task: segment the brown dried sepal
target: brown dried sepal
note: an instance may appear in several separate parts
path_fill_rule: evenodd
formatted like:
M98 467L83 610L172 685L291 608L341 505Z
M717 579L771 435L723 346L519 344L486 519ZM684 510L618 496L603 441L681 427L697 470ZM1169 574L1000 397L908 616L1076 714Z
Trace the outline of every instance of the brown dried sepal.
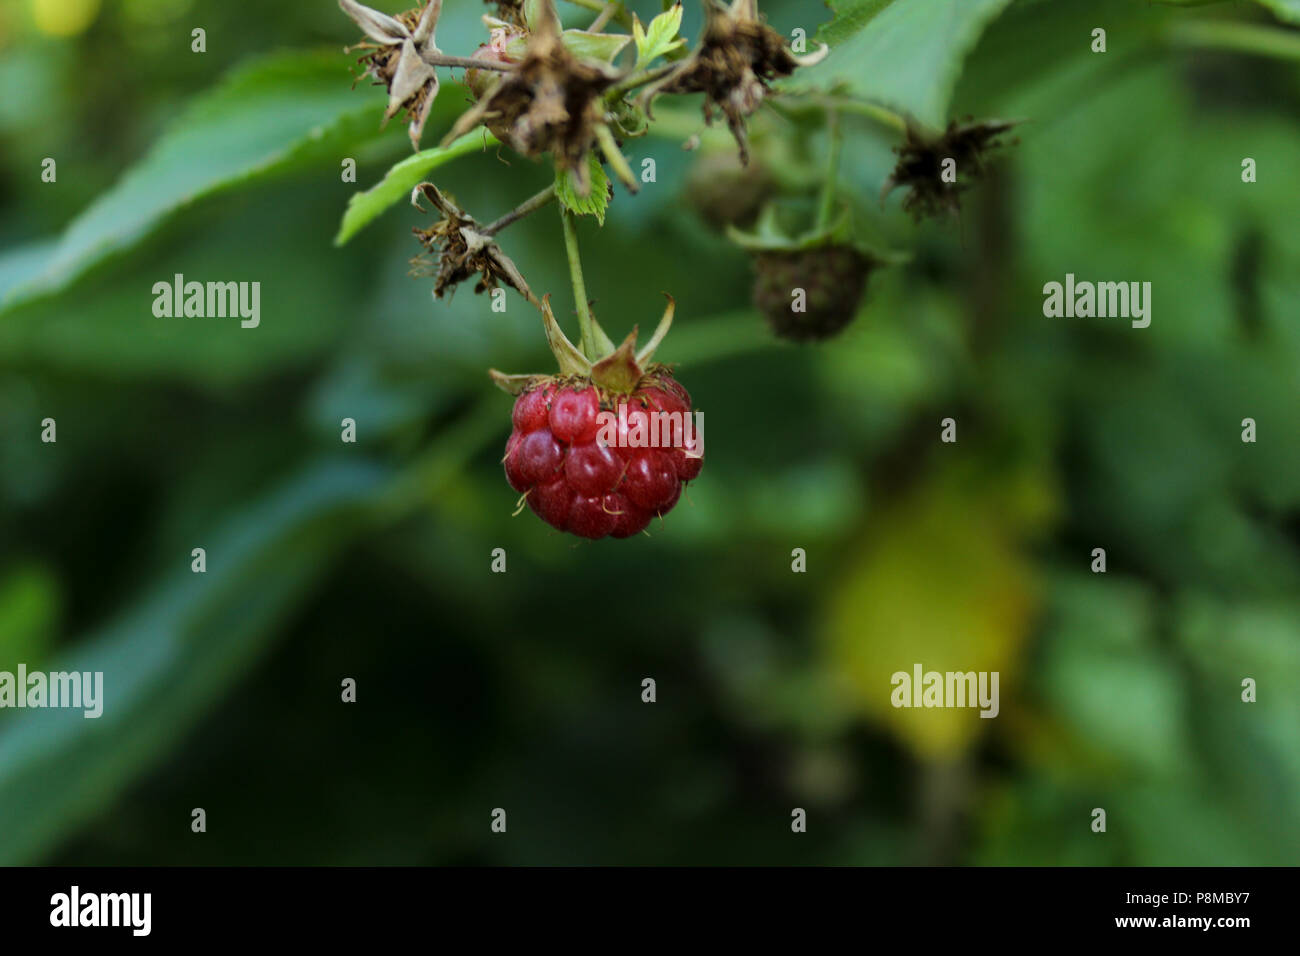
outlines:
M594 144L597 124L605 122L602 93L617 80L618 73L609 65L577 59L564 44L553 17L543 15L539 28L532 34L517 69L503 75L457 122L444 140L444 145L482 123L516 151L531 157L550 151L558 169L571 172L581 194L589 190L589 172L586 157Z
M646 91L645 100L647 107L658 93L683 94L701 92L705 94L704 113L706 122L712 123L714 107L722 112L738 145L742 163L749 162L745 120L762 104L771 80L792 74L797 67L817 62L825 55L825 49L806 57L797 57L787 48L784 37L761 20L755 0L735 0L728 9L715 0L705 0L706 22L702 37L694 51L669 75Z
M966 123L960 124L954 119L941 134L926 133L910 122L904 143L895 149L900 158L880 194L882 202L894 189L903 187L909 190L901 206L918 222L923 218L959 214L961 206L960 194L985 172L991 151L1002 145L998 138L1017 125L1016 121L990 120L975 122L968 117ZM957 182L945 182L941 176L945 159L956 160Z
M416 187L413 202L421 194L433 205L440 217L431 227L412 229L426 252L412 260L413 275L435 275L434 294L439 298L462 282L476 276L475 293L497 288L500 282L518 291L531 302L535 300L526 282L511 259L503 253L493 237L483 231L483 227L446 197L432 183L423 183Z
M340 6L361 28L368 38L348 49L368 51L357 60L366 74L388 89L389 99L384 118L385 122L404 110L409 118L408 132L413 148L418 149L423 129L439 89L439 81L434 67L425 61L425 55L439 54L434 35L443 0L429 0L421 6L391 18L354 0L339 0Z

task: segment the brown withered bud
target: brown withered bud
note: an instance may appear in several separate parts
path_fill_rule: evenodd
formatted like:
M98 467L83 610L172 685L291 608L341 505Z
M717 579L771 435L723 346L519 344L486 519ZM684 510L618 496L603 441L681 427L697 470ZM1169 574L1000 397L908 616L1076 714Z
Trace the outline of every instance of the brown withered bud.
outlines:
M796 68L819 62L829 50L824 45L818 52L802 57L794 55L786 46L784 38L760 19L756 0L734 0L729 8L716 0L704 0L706 22L702 36L694 51L664 78L648 88L643 98L648 110L654 97L660 93L679 94L701 92L705 94L704 117L711 124L715 107L722 112L739 147L742 164L749 162L745 121L762 103L772 79L790 75Z
M900 158L882 190L881 203L895 188L904 187L910 190L901 205L918 223L922 218L957 214L961 210L960 194L985 172L991 150L1000 146L999 137L1017 125L1018 121L989 120L974 122L969 117L963 125L953 119L941 134L928 133L909 122L905 142L895 149ZM944 181L944 162L949 159L955 162L955 181Z
M369 39L351 48L368 51L359 60L367 74L389 90L389 99L385 115L385 122L404 109L410 120L408 132L413 146L417 150L422 131L439 88L439 81L434 68L424 57L439 54L434 35L443 0L429 0L424 5L394 17L381 13L352 0L339 0L339 5L358 25Z
M446 197L432 183L422 183L413 189L412 202L418 210L420 195L428 199L440 217L431 227L412 229L425 252L412 260L412 275L435 275L434 295L440 298L463 281L478 276L475 293L497 288L501 282L521 293L531 302L537 301L523 277L511 259L502 251L490 232Z
M604 63L576 58L563 43L555 16L543 16L537 30L531 35L516 68L500 77L457 122L444 140L446 144L483 122L497 137L522 154L533 157L550 151L558 169L570 171L580 193L589 190L589 171L586 157L595 142L597 125L605 122L602 93L618 79L618 72Z

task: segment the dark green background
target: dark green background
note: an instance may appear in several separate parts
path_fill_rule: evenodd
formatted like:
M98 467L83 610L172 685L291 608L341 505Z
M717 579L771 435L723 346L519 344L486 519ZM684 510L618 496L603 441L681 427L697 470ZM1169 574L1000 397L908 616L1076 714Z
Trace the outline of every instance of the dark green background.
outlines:
M0 667L104 669L108 696L101 721L54 711L0 714L0 863L688 863L1295 864L1300 857L1300 232L1297 58L1217 50L1222 23L1275 25L1270 13L1247 3L1183 9L1125 0L1011 3L967 58L951 112L1029 119L957 221L916 225L878 197L896 141L865 119L847 119L843 179L882 237L913 260L875 275L859 319L842 339L803 349L774 343L751 307L748 256L704 228L683 199L683 136L630 143L632 160L654 156L659 177L634 198L618 191L604 228L580 224L589 292L611 336L653 323L671 291L679 320L662 351L707 417L707 467L652 537L589 543L558 535L516 505L499 467L511 406L485 372L549 370L538 317L513 293L504 316L466 287L445 303L407 273L420 214L400 203L340 250L331 243L348 198L410 152L403 123L378 131L383 92L350 81L352 27L332 2L109 1L72 37L48 36L32 11L68 16L70 0L0 6L0 289L9 294L48 261L51 239L124 175L229 70L273 51L323 50L277 101L237 98L222 136L182 141L174 166L193 175L285 125L297 102L342 118L274 168L153 220L42 296L0 310ZM1001 671L1001 716L892 710L888 675L914 665ZM432 177L481 219L495 218L547 182L546 166L494 151L454 161ZM1041 286L1070 272L1082 279L1151 281L1153 324L1043 318ZM262 322L153 318L151 285L178 272L189 278L262 282ZM508 231L505 249L576 336L557 218L551 208ZM477 1L447 0L439 47L466 54L483 38ZM763 3L777 29L814 31L831 13L811 0ZM434 146L466 100L449 81L424 136ZM820 136L767 118L768 136L820 156ZM358 445L338 442L342 417L358 420ZM339 182L342 156L359 159L358 183ZM958 444L939 444L939 421L957 418ZM207 548L208 574L189 573L190 549ZM1109 29L1108 53L1088 51L1093 26ZM488 832L493 807L509 811L507 835ZM39 443L43 417L58 419L58 444ZM790 833L791 808L808 809L808 833ZM1107 548L1108 573L1089 573L1092 548ZM190 833L191 808L207 809L208 833ZM342 678L358 680L358 703L339 702ZM207 29L207 54L189 51L192 27ZM1258 160L1259 182L1241 183L1242 157ZM1258 703L1240 702L1242 678L1259 681ZM508 574L488 572L496 547L508 551ZM59 161L56 185L38 177L45 156ZM860 63L866 86L894 63ZM807 549L807 574L790 573L794 547ZM1258 443L1240 442L1244 417L1258 422ZM659 685L654 706L639 701L645 676ZM1094 807L1107 809L1108 832L1090 831Z

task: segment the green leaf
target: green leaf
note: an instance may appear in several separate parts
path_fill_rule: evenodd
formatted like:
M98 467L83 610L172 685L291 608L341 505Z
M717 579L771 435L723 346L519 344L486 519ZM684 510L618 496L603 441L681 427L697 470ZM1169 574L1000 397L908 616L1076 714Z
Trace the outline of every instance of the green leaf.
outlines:
M1300 0L1255 0L1255 2L1271 11L1279 20L1293 24L1300 24ZM1157 0L1161 5L1188 7L1198 7L1221 3L1226 4L1228 0Z
M1262 5L1271 11L1278 19L1291 24L1300 24L1300 0L1256 0Z
M823 626L822 665L830 675L838 675L845 700L893 732L917 754L930 758L951 758L970 749L994 721L975 718L959 709L901 710L890 701L891 676L919 664L927 671L998 671L1004 689L1016 681L1024 646L1031 636L1037 600L1033 568L1021 554L1005 515L990 503L989 488L968 481L955 463L874 519L858 550L846 558L840 582L831 594Z
M0 303L2 303L10 290L19 286L39 273L57 245L57 240L40 240L0 253Z
M592 33L584 30L570 29L562 33L562 40L569 51L581 58L598 60L607 63L611 62L632 38L625 34Z
M946 124L949 102L966 56L975 45L985 27L1002 12L1011 0L895 0L886 4L880 0L841 0L835 5L836 17L819 35L833 47L825 61L798 72L787 85L793 88L842 85L850 94L881 103L905 113L932 127Z
M858 33L878 14L892 4L896 0L828 0L828 4L834 12L835 16L821 27L816 38L834 47Z
M187 551L177 557L179 569L139 603L102 629L80 641L48 670L103 671L103 714L87 720L80 709L49 709L0 712L0 820L22 820L22 826L0 826L0 866L36 859L108 807L132 780L167 754L226 690L247 672L278 636L278 625L327 569L333 557L357 535L423 508L452 482L500 431L500 405L493 397L438 434L428 450L397 474L369 463L335 459L313 463L277 490L252 505L207 543L207 573L192 574Z
M563 31L561 38L568 50L580 58L591 59L610 63L632 38L625 34L615 34L595 33L579 29L571 29ZM505 47L506 55L519 60L525 55L528 45L528 35L519 35L509 40Z
M0 827L0 862L9 865L34 858L67 835L74 826L105 809L135 775L176 744L207 707L249 668L273 637L276 625L323 571L329 559L350 534L359 510L365 507L384 473L355 463L332 462L316 466L244 514L236 524L207 543L208 572L191 574L188 553L176 557L181 570L138 606L76 646L49 669L103 672L103 713L88 720L79 709L13 711L0 719L0 819L24 821L21 827Z
M25 564L17 567L0 580L0 669L12 671L20 661L32 668L43 659L52 643L59 607L58 581L48 569L35 564Z
M648 28L643 28L639 20L634 20L633 30L638 53L636 65L637 70L643 68L660 56L664 56L682 47L686 42L678 36L682 20L682 5L678 3L671 8L652 19Z
M1256 23L1206 19L1184 20L1171 24L1167 32L1168 39L1173 42L1199 48L1212 49L1295 61L1300 60L1300 37L1291 29Z
M588 154L590 190L587 196L579 196L572 174L568 171L558 172L556 181L557 197L564 207L578 215L595 215L599 223L603 225L610 194L609 180L594 151Z
M56 292L107 257L131 247L174 214L204 197L326 155L337 165L340 144L377 134L379 105L374 99L349 90L346 68L336 53L284 55L261 59L234 72L210 92L198 98L171 126L140 163L75 219L43 262L11 290L3 305L6 311L17 303Z
M72 294L49 297L15 306L0 321L0 353L10 362L103 381L180 382L195 388L227 388L265 378L291 367L301 367L327 353L362 304L363 289L353 269L343 268L326 241L338 222L334 199L322 200L319 180L305 177L258 190L248 200L205 211L199 222L166 241L150 240L138 256L85 278ZM178 272L188 281L251 281L259 283L260 323L256 328L243 328L241 315L160 318L153 312L155 282L172 283ZM285 241L289 231L303 241Z
M371 221L394 204L409 198L411 191L429 172L454 159L499 143L495 136L481 128L470 131L446 146L424 150L405 159L393 166L375 187L352 195L334 240L335 246L342 246Z

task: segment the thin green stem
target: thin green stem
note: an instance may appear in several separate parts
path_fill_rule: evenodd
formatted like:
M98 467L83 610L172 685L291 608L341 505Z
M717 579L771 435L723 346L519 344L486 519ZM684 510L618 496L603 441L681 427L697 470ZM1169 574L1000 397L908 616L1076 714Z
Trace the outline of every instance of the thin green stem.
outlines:
M593 362L596 358L596 341L591 314L586 293L578 246L573 214L561 204L560 211L567 259L572 282L581 335L580 346L585 356Z
M1293 61L1300 60L1300 38L1293 32L1262 25L1218 20L1179 21L1169 27L1167 37L1175 44L1196 47L1211 48Z
M582 8L599 14L604 12L607 5L603 0L567 0L571 3ZM620 1L615 0L616 11L614 16L620 24L631 30L632 26L632 17Z
M614 137L607 124L599 123L596 127L596 137L601 150L609 164L619 179L630 192L635 193L639 190L639 184L626 159L619 149Z
M613 102L625 93L664 77L679 65L675 63L669 63L635 72L619 82L610 87L606 94L607 102Z
M555 199L556 195L556 188L553 184L526 200L517 207L485 227L481 230L484 235L492 236L522 218L542 208Z
M601 32L618 11L621 5L617 0L610 0L605 5L604 9L588 28L588 32L597 33Z
M765 99L763 106L792 121L797 117L813 115L820 112L829 113L833 111L866 117L890 131L906 137L911 127L923 133L930 132L924 126L900 113L878 104L842 96L818 95L792 95L784 98L781 103Z
M724 126L706 126L698 109L688 111L677 107L669 103L656 108L654 122L647 127L647 135L657 138L682 142L687 140L693 135L700 136L700 145L723 145L734 140Z
M852 99L827 97L820 101L824 109L853 113L866 117L901 135L906 135L908 131L908 121L903 115L880 105Z
M815 228L820 232L829 226L834 210L837 189L839 164L842 145L842 136L838 111L832 108L827 112L827 135L828 141L825 173L820 195Z

